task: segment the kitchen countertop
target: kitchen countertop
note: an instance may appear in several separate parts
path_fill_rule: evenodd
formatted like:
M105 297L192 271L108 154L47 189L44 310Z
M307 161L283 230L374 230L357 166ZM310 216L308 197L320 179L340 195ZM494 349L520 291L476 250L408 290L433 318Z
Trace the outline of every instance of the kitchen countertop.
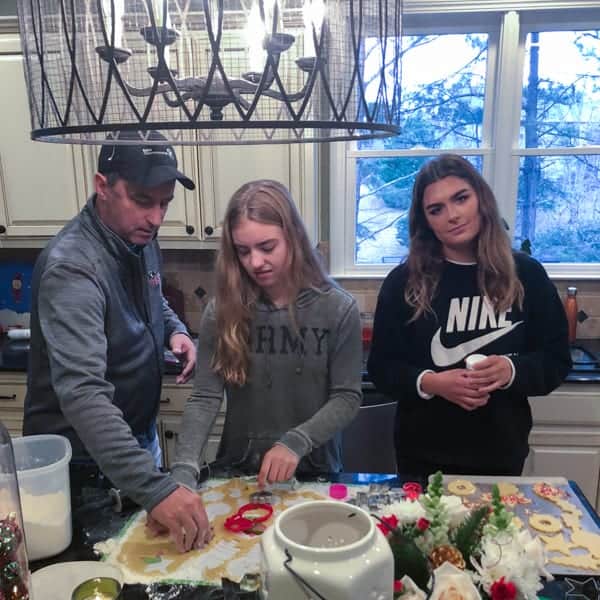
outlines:
M93 545L97 542L116 535L126 523L136 509L121 514L115 513L109 506L99 510L92 510L81 515L78 521L74 519L73 540L68 549L57 556L29 563L32 572L47 565L61 562L77 560L98 560L93 551ZM209 597L215 600L259 600L259 594L246 592L241 593L235 584L221 594L216 595L214 587L204 586L193 586L177 584L160 584L161 598L167 597L171 600L202 600ZM393 487L397 487L410 480L410 476L357 473L344 473L331 476L330 481L359 484L380 483L384 482ZM539 597L554 600L564 599L573 586L560 577L551 582L547 582ZM124 585L120 600L149 600L146 585ZM600 525L600 520L575 483L569 482L584 504ZM570 581L577 581L582 587L592 579L586 576L570 577ZM595 585L600 586L600 578L596 578ZM581 595L582 600L587 600L586 596Z
M574 364L574 367L565 379L566 382L583 383L600 383L600 369L597 365L594 369L591 365ZM573 346L575 349L580 348L584 349L596 358L598 365L600 365L600 339L582 339L576 341ZM7 342L6 337L0 340L0 372L27 372L26 364L15 366L15 362L7 362L4 358L3 351L4 347ZM363 390L368 392L375 391L375 387L369 379L368 375L365 370L362 375L363 385Z
M572 356L576 351L576 355L579 356L579 350L582 349L591 355L596 361L596 365L574 363L573 367L565 379L565 382L572 383L600 383L600 339L579 339L572 346ZM363 385L363 391L372 392L376 391L374 384L370 380L365 366L365 369L362 374Z

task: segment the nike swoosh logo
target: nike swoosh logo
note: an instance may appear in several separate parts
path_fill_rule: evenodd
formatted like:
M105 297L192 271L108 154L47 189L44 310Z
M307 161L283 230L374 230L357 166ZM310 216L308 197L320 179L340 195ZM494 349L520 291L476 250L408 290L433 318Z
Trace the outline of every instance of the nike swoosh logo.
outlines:
M441 340L441 328L438 329L431 342L431 355L433 363L439 367L446 367L457 363L481 348L509 333L524 322L522 320L507 327L504 327L470 340L451 348L445 347Z

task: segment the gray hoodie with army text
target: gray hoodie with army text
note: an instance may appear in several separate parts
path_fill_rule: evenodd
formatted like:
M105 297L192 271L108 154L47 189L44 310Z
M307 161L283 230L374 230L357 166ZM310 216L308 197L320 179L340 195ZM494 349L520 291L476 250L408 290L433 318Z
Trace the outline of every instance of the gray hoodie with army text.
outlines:
M361 404L361 363L362 357L360 319L356 303L352 296L334 284L329 282L320 289L304 289L296 298L293 319L287 307L277 308L267 303L257 303L250 332L250 365L247 383L242 387L227 384L211 367L216 341L215 308L214 301L210 303L203 314L199 335L198 361L193 392L186 405L173 473L174 478L190 485L197 474L209 436L226 391L226 417L216 463L224 467L240 467L251 472L257 472L265 452L278 442L301 458L297 474L333 473L342 470L340 432L354 418Z

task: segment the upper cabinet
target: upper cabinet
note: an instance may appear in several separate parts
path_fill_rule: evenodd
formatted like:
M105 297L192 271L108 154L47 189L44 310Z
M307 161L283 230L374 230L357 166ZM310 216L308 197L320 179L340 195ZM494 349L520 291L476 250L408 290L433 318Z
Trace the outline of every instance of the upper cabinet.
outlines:
M0 153L0 246L15 245L25 245L40 238L47 238L59 231L62 226L78 212L85 202L87 193L90 188L89 171L85 163L84 152L81 147L34 142L30 138L29 102L27 98L19 39L17 35L1 35L0 40L0 78L3 82L4 93L0 94L0 118L1 122ZM15 240L22 240L16 244L11 244Z
M0 77L6 91L0 97L0 247L16 247L41 246L81 209L92 190L98 147L33 142L30 138L30 121L19 37L15 34L0 34ZM162 248L217 248L224 212L232 193L245 182L260 178L276 179L289 188L313 240L317 240L316 150L313 144L275 144L254 146L176 147L180 170L196 182L196 189L190 192L179 185L159 234Z
M220 236L224 214L229 200L234 192L247 181L265 178L279 181L289 189L306 224L313 242L317 240L317 223L316 212L317 200L315 186L316 157L313 144L271 144L252 146L224 146L199 148L200 177L199 182L202 212L202 235L204 240L211 240Z

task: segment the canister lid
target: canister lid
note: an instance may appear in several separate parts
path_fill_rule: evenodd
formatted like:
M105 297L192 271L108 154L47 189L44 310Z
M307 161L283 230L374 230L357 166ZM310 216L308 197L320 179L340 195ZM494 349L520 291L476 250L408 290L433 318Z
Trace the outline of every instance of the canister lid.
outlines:
M576 296L577 292L577 287L573 286L569 286L568 288L567 286L567 295L570 296Z

